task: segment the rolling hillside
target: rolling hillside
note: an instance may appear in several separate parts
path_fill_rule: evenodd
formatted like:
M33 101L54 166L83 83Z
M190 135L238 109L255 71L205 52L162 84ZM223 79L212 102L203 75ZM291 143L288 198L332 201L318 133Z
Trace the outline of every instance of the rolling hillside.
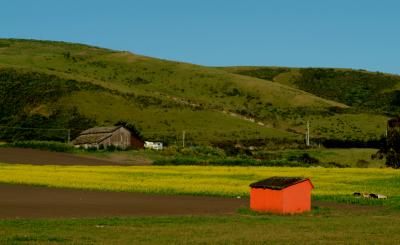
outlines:
M313 118L312 127L320 123L319 131L312 131L315 137L344 137L365 138L378 136L381 132L380 124L384 127L385 116L357 107L357 111L344 100L311 90L294 83L281 72L272 78L243 73L241 69L219 69L146 57L122 51L117 51L84 45L59 42L28 40L0 39L0 123L3 137L18 139L30 137L34 138L65 137L65 131L33 130L28 128L59 128L72 129L73 136L81 130L94 125L111 125L121 120L135 124L146 138L173 142L179 140L182 130L187 132L188 141L203 142L243 139L273 138L288 139L301 139L306 119ZM364 122L366 117L371 121L371 125L358 126L356 122ZM337 121L329 120L331 124L325 123L329 117L334 117ZM280 75L282 82L274 81ZM344 124L342 128L335 125ZM347 126L347 121L353 123Z
M353 137L355 134L358 137L366 136L371 138L383 133L385 129L385 120L389 117L394 117L400 115L400 76L391 74L387 74L362 70L323 68L298 68L276 67L223 67L222 69L233 73L262 79L282 84L298 89L303 90L323 98L340 102L349 106L347 109L338 111L333 116L323 117L312 115L308 115L308 119L314 122L315 132L321 135L325 135L330 131L332 134L328 137L334 137L334 134L347 135L344 137Z
M296 68L274 67L227 67L222 69L234 73L258 78L279 83L311 93L320 97L346 104L352 107L352 111L383 113L394 116L398 115L400 111L400 76L375 72L370 72L363 70L340 69L326 68Z

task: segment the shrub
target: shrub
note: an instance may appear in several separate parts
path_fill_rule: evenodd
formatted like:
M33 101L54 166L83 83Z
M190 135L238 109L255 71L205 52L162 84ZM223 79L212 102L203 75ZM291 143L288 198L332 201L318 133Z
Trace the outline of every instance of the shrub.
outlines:
M248 158L225 158L211 159L207 159L196 157L181 157L177 157L167 158L158 159L153 162L154 165L200 165L223 166L267 166L271 167L275 166L298 167L308 167L312 166L311 164L298 162L291 162L284 159L278 160L274 160L270 161L266 160L262 161L254 159ZM335 166L327 164L326 163L326 167L344 167L341 165Z
M84 149L86 148L81 148L85 151L90 152L97 152L99 149L96 147L87 147L89 148Z
M257 159L264 160L276 160L282 157L281 155L277 153L273 153L265 151L255 151L252 156Z
M191 148L183 148L179 149L179 151L178 152L183 155L188 156L192 156L197 155L197 154L194 149L190 147Z
M53 151L58 152L72 152L76 149L71 145L59 142L51 141L14 141L16 142L9 143L4 145L4 146L13 147L26 148L37 149Z
M325 167L331 167L342 168L346 168L350 167L349 165L337 163L335 162L329 162L327 163L326 163L321 164Z
M224 150L221 149L216 147L204 146L197 146L193 147L190 147L191 151L195 154L198 155L207 156L224 157L226 156Z
M124 151L124 149L120 147L113 145L112 145L105 147L105 148L104 150L109 152L120 151Z
M158 159L153 162L153 165L207 165L207 161L206 160L194 157L174 157L172 158L166 158Z
M171 146L165 147L163 149L161 153L162 155L167 156L173 156L177 154L178 152L178 148L176 146L172 145Z
M300 156L292 156L287 159L290 161L294 161L307 164L314 165L319 163L319 160L310 156L308 153L304 153Z
M356 167L363 168L367 168L369 166L369 162L365 160L361 159L359 159L356 164Z
M286 68L267 67L263 67L265 68L253 69L255 70L241 71L237 72L237 73L242 75L251 76L272 81L275 77L282 73L288 72L290 70Z

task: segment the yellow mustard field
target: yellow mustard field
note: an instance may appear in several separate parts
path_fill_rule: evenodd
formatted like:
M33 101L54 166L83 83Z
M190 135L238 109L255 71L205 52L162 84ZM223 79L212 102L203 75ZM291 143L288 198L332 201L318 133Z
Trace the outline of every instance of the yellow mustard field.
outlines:
M129 167L117 166L45 166L23 165L0 164L0 183L12 183L58 187L114 191L152 193L205 195L228 196L248 196L250 183L272 176L293 176L310 177L315 187L313 191L313 196L337 196L350 195L354 192L368 192L380 193L394 197L400 197L400 170L371 168L366 169L348 168L344 169L334 168L300 168L278 167L228 167L206 166L133 166Z

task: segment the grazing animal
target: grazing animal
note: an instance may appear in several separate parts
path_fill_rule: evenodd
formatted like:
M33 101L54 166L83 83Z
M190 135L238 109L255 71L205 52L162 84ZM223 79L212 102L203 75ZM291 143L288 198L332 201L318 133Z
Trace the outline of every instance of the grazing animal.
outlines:
M381 199L387 199L387 196L386 196L382 194L366 193L355 192L354 191L353 196L357 198L363 197L364 198Z
M377 198L380 199L387 199L387 196L381 194L377 194Z
M373 193L369 194L369 197L375 199L379 198L378 197L378 195Z

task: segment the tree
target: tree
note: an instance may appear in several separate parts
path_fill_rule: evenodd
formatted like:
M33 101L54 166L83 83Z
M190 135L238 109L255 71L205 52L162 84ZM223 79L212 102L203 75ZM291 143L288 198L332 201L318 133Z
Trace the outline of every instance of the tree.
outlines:
M123 120L118 121L115 125L116 126L122 126L129 130L130 132L140 139L144 140L143 139L143 136L139 129L133 124L125 121Z
M387 137L386 142L377 153L372 156L372 158L377 158L381 159L385 157L386 159L386 166L398 169L399 167L400 169L400 118L395 118L397 119L392 119L388 121L387 130Z

